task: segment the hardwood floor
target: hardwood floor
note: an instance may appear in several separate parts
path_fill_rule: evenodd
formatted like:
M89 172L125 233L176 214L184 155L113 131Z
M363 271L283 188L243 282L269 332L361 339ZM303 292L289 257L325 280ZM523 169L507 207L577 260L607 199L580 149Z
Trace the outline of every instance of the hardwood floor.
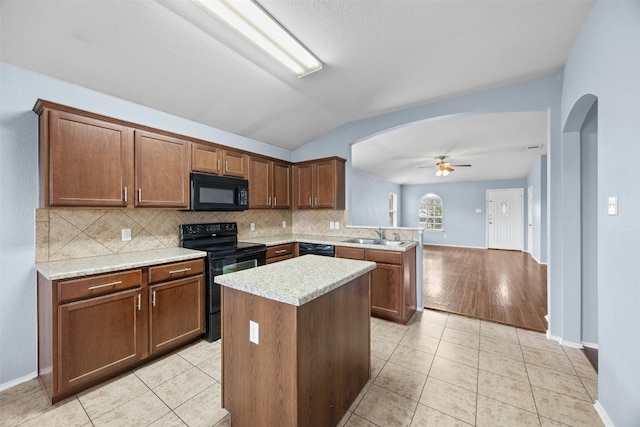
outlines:
M423 253L424 265L424 307L502 323L536 331L545 332L547 328L545 316L547 312L547 300L546 265L539 265L528 253L522 252L425 245Z

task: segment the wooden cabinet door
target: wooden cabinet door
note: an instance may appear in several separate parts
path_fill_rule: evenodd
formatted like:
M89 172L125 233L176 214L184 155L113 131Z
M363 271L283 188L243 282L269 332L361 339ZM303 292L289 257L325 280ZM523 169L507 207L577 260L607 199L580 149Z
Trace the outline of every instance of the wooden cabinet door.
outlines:
M158 207L189 208L189 188L188 143L183 140L145 131L135 131L135 164L136 206L143 207Z
M272 164L271 174L272 178L272 197L273 195L272 207L280 209L291 209L291 168L290 164L273 161Z
M49 161L43 163L47 169L49 186L43 190L49 193L46 202L50 206L87 206L126 207L130 183L130 173L132 166L132 153L131 130L126 127L70 113L51 110L49 114L49 126L48 152L40 154L48 157Z
M402 267L398 265L384 264L378 263L376 267L372 272L371 285L371 310L373 314L392 320L400 318L401 314L403 293L402 282Z
M203 275L200 275L149 286L149 300L151 353L171 348L200 335L204 332L204 317L205 313L204 298L204 282Z
M191 171L198 172L218 174L221 172L221 162L222 154L220 149L215 146L202 144L193 143L191 153Z
M139 360L146 351L146 317L141 302L141 289L136 289L66 304L58 306L58 349L57 353L58 379L58 392L82 385L132 364Z
M249 184L249 208L262 209L266 209L271 208L271 193L270 189L271 185L270 180L270 161L264 157L251 156L249 160L249 174L248 178Z
M297 209L309 209L313 207L314 200L313 199L313 164L294 165L294 207Z
M336 185L335 178L335 170L334 161L329 160L315 163L314 178L315 187L314 191L315 193L314 208L325 209L330 209L335 208L335 189Z
M248 160L248 156L245 154L239 152L227 150L223 150L223 156L222 160L223 168L223 174L227 176L232 176L242 178L246 178L248 174L247 168Z

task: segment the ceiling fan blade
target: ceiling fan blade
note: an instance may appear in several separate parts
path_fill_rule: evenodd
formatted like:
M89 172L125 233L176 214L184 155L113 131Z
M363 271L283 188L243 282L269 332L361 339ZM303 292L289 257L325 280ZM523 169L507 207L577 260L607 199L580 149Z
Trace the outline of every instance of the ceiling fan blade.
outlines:
M449 166L446 166L444 169L450 172L454 171L454 169Z
M469 164L451 164L448 166L457 167L470 167L473 165Z

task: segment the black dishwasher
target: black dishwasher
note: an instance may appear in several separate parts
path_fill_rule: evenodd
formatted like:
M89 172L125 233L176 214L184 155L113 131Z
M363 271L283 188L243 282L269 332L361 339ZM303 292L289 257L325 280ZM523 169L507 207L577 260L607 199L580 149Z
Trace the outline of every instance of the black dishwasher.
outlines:
M320 244L315 243L299 242L299 257L307 254L311 254L324 256L335 257L335 249L334 245Z

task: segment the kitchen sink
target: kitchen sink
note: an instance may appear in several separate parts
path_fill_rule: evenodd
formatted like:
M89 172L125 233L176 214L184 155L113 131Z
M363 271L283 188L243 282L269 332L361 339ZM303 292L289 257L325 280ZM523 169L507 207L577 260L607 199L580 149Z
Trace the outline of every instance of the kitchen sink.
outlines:
M343 242L348 243L368 244L377 244L375 243L379 241L375 239L359 238L354 238L352 239L346 240Z
M372 245L395 246L401 246L407 243L406 241L384 240L377 239L357 238L353 238L343 241L346 243L368 244Z

